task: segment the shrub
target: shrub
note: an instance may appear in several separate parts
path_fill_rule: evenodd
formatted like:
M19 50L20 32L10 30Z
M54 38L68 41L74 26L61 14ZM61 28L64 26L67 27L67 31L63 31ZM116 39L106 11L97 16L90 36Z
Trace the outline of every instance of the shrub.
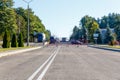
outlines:
M11 46L12 47L17 47L18 46L17 42L17 38L15 32L12 37Z
M112 46L114 45L113 41L109 41L109 45Z
M18 47L24 47L24 43L22 33L20 33L18 37Z
M114 40L112 41L110 41L109 44L110 46L119 45L119 42Z
M10 37L10 33L6 30L4 34L3 40L3 44L2 47L5 48L10 48L10 39L11 41Z

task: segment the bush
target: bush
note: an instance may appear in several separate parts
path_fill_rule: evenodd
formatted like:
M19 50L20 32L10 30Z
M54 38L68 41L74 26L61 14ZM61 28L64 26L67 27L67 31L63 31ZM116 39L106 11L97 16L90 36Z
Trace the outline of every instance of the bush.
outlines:
M3 40L3 44L2 47L5 48L10 48L10 39L11 41L10 37L10 33L6 30L4 34Z
M111 46L115 45L114 44L113 41L110 41L109 44Z
M22 33L20 33L18 37L18 47L24 47L24 43Z
M17 41L16 34L14 33L12 37L11 46L12 47L17 47L18 46Z
M110 46L119 45L119 42L117 41L110 41L109 44Z

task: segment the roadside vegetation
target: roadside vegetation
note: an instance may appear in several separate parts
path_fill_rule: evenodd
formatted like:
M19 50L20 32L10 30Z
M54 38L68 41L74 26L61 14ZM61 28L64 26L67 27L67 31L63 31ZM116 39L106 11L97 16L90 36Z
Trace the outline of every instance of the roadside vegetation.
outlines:
M114 13L110 13L109 15L105 16L104 16L100 18L95 19L95 18L88 15L86 15L81 19L79 25L80 23L79 27L75 26L73 29L73 32L71 36L70 35L70 40L78 40L84 42L82 43L97 44L106 44L111 46L118 45L119 47L120 41L120 14ZM97 36L94 35L97 34Z
M120 46L109 46L107 47L113 48L120 49Z
M33 9L30 9L28 10L21 7L17 8L13 8L14 3L13 0L0 0L0 17L1 15L0 20L0 41L3 41L2 47L4 48L17 47L24 47L23 43L24 45L24 42L28 41L27 40L27 27L28 21L27 23L28 19L28 12L29 10L30 19L29 17L30 23L30 41L32 42L34 41L34 37L37 37L33 35L35 34L33 33L44 33L46 35L46 39L49 40L50 38L50 31L46 29L40 18L36 15L34 13L32 10Z
M0 52L3 52L15 50L21 50L19 49L23 50L21 49L33 48L31 47L16 47L18 48L14 47L16 48L0 48Z

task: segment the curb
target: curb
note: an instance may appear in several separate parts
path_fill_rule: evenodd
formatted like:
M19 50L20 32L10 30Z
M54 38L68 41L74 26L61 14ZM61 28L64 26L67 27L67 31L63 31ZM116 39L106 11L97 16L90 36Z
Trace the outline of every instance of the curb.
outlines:
M90 47L100 49L107 50L111 51L120 52L120 49L107 48L102 47L98 46L89 46L91 45L87 46Z
M25 52L34 50L42 48L42 45L41 47L29 48L29 49L17 50L9 52L6 52L0 53L0 58L6 56L12 55Z

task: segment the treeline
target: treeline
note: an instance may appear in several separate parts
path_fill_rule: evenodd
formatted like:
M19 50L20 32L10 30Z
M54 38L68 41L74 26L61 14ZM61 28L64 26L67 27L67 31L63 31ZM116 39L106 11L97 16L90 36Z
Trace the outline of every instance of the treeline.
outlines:
M25 9L21 7L17 8L13 8L14 3L13 0L0 0L0 39L2 40L6 30L11 33L10 34L12 37L13 33L16 33L17 36L20 32L21 34L22 32L23 38L26 42L27 36L27 27L28 21L27 23L28 19L28 10L29 12L30 18L29 16L30 24L30 41L33 41L34 36L34 32L40 32L45 33L47 41L48 39L49 41L50 36L50 32L48 29L47 31L45 27L42 23L42 22L38 16L36 16L32 10L33 9Z
M118 41L119 43L120 41L120 14L111 13L106 16L104 16L100 18L96 19L93 17L87 15L81 18L83 19L80 20L80 24L78 28L76 25L73 29L73 32L71 36L70 35L70 39L80 40L81 39L85 41L83 42L89 41L89 43L93 43L95 42L94 38L94 34L98 34L97 39L97 43L101 44L102 42L103 44L106 43L112 44ZM102 30L105 30L105 34L103 34Z

